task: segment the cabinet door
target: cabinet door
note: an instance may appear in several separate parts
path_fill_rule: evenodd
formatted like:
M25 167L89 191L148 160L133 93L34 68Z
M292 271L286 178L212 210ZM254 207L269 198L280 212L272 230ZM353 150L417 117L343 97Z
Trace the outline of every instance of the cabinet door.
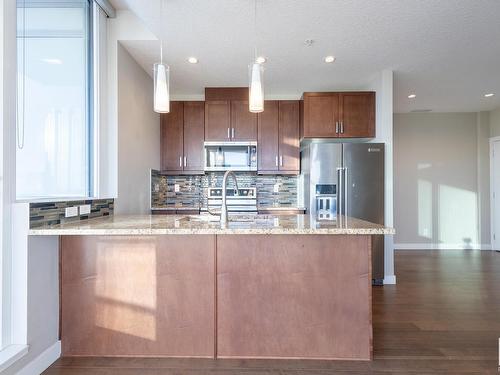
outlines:
M257 141L257 114L249 112L249 106L248 101L231 101L231 120L232 134L232 140L239 141Z
M258 114L258 172L269 172L278 171L278 165L279 151L278 147L279 139L279 101L265 101L265 111Z
M170 113L161 115L161 167L162 171L182 171L183 141L183 102L170 102Z
M304 103L303 136L307 138L329 138L337 136L336 129L336 123L339 119L339 95L335 93L313 93L304 95Z
M203 147L204 137L205 104L201 101L195 101L191 102L184 102L184 165L184 171L198 171L202 172L204 169Z
M230 136L229 132L230 126L230 101L205 101L205 141L230 141Z
M279 167L280 171L298 172L300 168L299 129L299 101L280 101L279 106L279 156L280 154Z
M375 137L375 92L353 92L351 93L344 93L340 94L340 113L342 124L340 137Z

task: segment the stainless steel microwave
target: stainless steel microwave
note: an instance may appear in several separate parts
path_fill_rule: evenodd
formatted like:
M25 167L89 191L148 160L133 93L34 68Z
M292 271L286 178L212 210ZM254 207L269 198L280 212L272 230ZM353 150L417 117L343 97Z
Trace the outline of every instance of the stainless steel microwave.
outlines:
M257 142L204 142L204 171L224 171L228 170L239 171L257 171Z

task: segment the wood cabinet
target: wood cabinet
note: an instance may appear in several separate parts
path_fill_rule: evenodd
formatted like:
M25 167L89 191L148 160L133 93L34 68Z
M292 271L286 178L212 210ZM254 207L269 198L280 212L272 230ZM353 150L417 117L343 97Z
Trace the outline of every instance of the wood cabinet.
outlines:
M375 92L328 92L310 93L303 94L303 110L301 122L301 138L368 138L375 137Z
M161 114L161 167L162 171L183 171L183 137L184 115L184 106L183 102L170 102L170 112L167 114Z
M231 108L229 100L220 100L216 101L205 101L205 141L228 141L231 139L230 110Z
M257 115L248 111L248 101L240 100L219 100L217 101L206 101L205 106L205 141L219 141L223 142L230 141L257 141Z
M204 102L199 101L195 102L170 102L170 113L161 115L161 169L163 173L172 174L181 174L179 173L193 174L204 173L203 159L203 148L205 125L205 106Z
M299 132L299 101L265 101L265 111L258 114L258 173L265 174L281 173L286 174L298 174L300 169Z
M162 236L61 236L60 249L61 334L62 354L68 356L121 356L196 357L215 358L215 235L166 235Z
M217 235L216 283L217 358L290 358L370 360L372 347L370 247L370 236L328 235Z
M249 111L249 105L248 101L239 101L231 100L231 141L257 141L257 114Z
M192 102L184 102L184 134L183 147L185 160L184 167L184 171L191 171L195 172L200 171L204 171L204 157L203 153L204 133L204 125L205 115L204 117L205 106L203 101L194 101Z

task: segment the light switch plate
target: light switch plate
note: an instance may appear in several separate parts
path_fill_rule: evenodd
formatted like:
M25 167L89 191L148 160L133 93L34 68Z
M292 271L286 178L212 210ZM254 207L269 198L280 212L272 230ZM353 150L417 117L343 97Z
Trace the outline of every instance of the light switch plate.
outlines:
M87 205L80 205L79 207L79 211L80 215L85 215L90 214L91 210L91 205L89 204L85 204Z
M175 192L179 192L180 190L180 185L179 184L175 184L174 186L174 190Z
M78 216L78 206L74 206L72 207L66 207L65 210L65 218L72 217Z
M279 183L275 183L274 186L274 193L278 193L279 191L280 184Z

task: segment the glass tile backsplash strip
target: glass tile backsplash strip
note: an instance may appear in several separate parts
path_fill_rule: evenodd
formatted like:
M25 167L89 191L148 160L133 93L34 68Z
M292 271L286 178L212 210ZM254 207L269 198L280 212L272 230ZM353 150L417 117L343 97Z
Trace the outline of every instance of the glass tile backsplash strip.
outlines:
M114 199L102 199L100 200L84 200L60 202L52 202L30 203L30 228L35 228L39 227L89 219L104 216L112 215L114 208ZM90 214L78 215L74 217L65 218L65 208L77 206L91 204L91 210Z
M208 187L222 187L223 172L212 172L204 175L188 176L169 176L161 175L157 170L151 170L151 208L158 208L176 207L203 208L207 206L207 191ZM274 175L267 176L241 172L237 174L238 184L240 188L249 187L257 187L257 199L259 207L293 207L297 206L297 188L298 176ZM229 178L228 183L229 188L233 188L233 181ZM274 192L275 184L278 184L278 192Z

